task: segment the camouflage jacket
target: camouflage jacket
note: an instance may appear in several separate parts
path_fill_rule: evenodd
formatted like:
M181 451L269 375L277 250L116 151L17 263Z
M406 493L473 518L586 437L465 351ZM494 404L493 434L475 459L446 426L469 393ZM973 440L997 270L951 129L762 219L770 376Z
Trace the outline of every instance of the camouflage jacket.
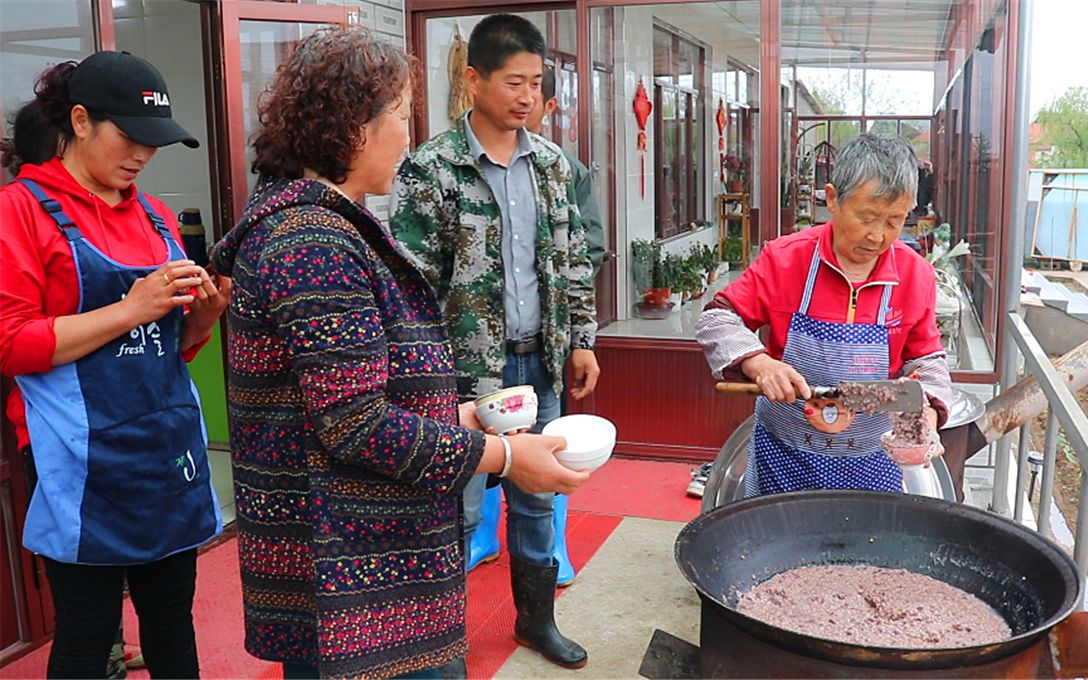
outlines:
M392 232L411 254L435 289L444 313L454 355L459 394L464 397L478 396L502 388L505 351L504 275L501 248L502 223L499 208L479 164L469 150L462 116L449 131L439 134L413 151L401 165L392 193L390 209ZM533 147L530 166L535 182L537 213L536 265L541 301L543 356L558 395L562 390L564 364L570 349L593 349L596 331L594 290L585 230L578 211L570 166L558 147L536 135L531 135Z

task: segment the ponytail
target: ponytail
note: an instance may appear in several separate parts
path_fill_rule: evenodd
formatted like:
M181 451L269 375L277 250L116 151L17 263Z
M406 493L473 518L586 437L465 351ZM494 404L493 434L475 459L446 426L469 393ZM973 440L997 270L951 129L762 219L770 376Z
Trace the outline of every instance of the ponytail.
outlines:
M10 138L5 138L0 148L2 155L0 162L14 177L23 164L43 164L57 154L58 134L41 113L40 104L36 99L23 105L15 114L11 122L12 134Z
M66 147L76 137L71 122L71 113L73 106L68 93L70 80L79 63L74 61L66 61L49 68L40 75L35 84L35 100L23 107L16 116L14 127L14 149L24 162L34 162L44 154L44 162L56 155L62 155ZM85 107L92 122L106 121L105 112ZM27 140L19 139L24 134ZM25 111L32 107L33 111Z

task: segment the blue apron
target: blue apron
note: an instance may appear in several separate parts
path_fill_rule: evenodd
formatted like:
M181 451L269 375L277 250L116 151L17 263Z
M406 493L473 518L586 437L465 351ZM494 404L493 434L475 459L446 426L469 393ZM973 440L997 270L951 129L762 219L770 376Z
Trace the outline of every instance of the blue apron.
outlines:
M199 545L223 530L219 507L211 483L211 471L206 452L206 436L197 393L179 350L183 312L180 306L158 321L141 325L82 358L42 373L16 376L22 394L38 478L25 523L23 543L27 549L64 563L115 565L147 563ZM51 200L35 182L19 178L57 224L69 242L79 281L79 314L121 301L135 281L161 266L131 267L115 262L86 240L56 200ZM162 220L142 194L137 194L141 205L168 248L167 261L186 257Z
M882 450L879 436L892 428L887 413L850 414L853 423L841 430L833 425L842 412L818 399L780 404L759 396L756 407L756 418L750 443L747 470L756 474L745 474L745 496L751 496L809 489L852 489L902 492L902 471ZM812 259L800 308L791 318L782 360L797 370L811 386L835 386L841 381L887 379L889 375L889 333L885 321L893 284L885 283L876 324L829 323L807 316L821 262L818 245ZM820 411L828 411L826 423ZM843 415L842 423L852 422Z

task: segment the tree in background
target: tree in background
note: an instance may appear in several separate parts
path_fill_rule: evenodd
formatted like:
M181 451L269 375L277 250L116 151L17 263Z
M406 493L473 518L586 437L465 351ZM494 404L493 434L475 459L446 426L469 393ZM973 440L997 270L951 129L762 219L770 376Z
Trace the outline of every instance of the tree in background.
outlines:
M1088 168L1088 87L1074 87L1069 89L1053 103L1039 112L1035 120L1044 130L1044 140L1053 146L1053 152L1045 164L1052 168Z

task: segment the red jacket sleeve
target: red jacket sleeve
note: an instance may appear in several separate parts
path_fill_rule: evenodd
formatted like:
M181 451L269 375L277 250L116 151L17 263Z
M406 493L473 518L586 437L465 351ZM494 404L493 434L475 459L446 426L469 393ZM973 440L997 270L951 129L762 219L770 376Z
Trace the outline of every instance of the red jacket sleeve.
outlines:
M718 293L708 307L722 306L719 301L727 301L749 329L754 331L770 323L770 309L768 305L768 284L772 282L773 276L775 248L772 244L768 244L762 253L739 278Z
M45 267L42 258L55 257L55 253L41 252L35 234L35 218L32 211L39 208L28 200L20 200L12 189L0 192L0 221L3 225L3 236L0 240L0 348L0 372L8 376L49 371L52 367L52 358L55 350L54 317L45 315L47 283Z
M922 314L917 321L908 331L903 347L902 358L904 362L917 358L927 356L945 350L940 340L941 336L936 321L936 280L931 270L927 272L917 267L911 274L915 277L924 277L925 281L923 292L919 299L919 304L923 306Z

